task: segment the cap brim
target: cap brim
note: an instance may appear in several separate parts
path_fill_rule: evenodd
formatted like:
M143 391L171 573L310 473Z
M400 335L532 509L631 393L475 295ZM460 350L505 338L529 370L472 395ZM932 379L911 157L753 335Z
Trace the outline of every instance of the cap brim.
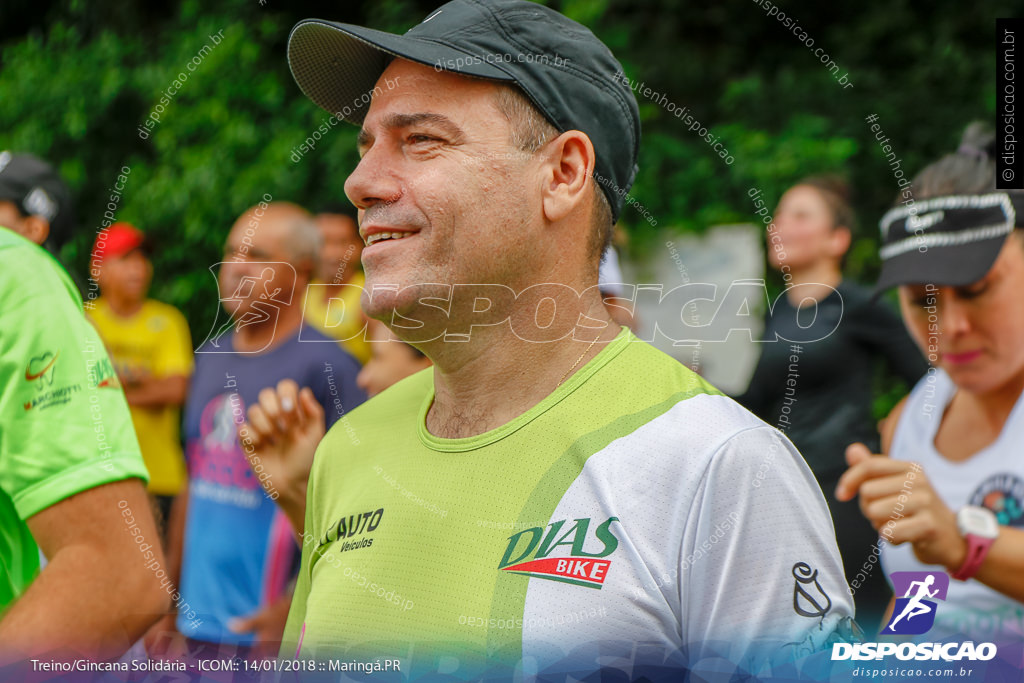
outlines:
M379 79L391 60L397 57L465 75L501 81L514 81L513 77L494 64L482 60L464 59L473 55L436 41L384 32L353 25L311 19L300 22L293 28L288 40L288 62L293 76L303 93L319 106L344 120L357 125L362 123ZM456 61L460 64L458 69L444 68Z
M888 289L900 285L923 284L933 284L937 286L965 286L982 279L993 265L1009 235L1001 235L993 238L953 247L932 247L923 251L913 250L891 257L884 262L875 290L876 296Z

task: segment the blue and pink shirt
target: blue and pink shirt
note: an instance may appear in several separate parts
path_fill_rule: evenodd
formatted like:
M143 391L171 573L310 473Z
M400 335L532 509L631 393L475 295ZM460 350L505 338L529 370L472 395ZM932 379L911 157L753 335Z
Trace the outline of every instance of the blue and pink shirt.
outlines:
M289 522L261 486L259 477L247 460L236 431L263 388L276 386L282 379L291 378L301 387L308 386L324 409L327 428L367 398L354 382L361 366L332 339L308 328L288 340L262 353L234 353L233 336L221 340L219 349L206 344L198 350L184 417L184 430L190 482L182 565L178 630L189 638L216 643L251 644L254 634L232 634L227 625L230 619L249 616L282 596L297 567L298 547Z

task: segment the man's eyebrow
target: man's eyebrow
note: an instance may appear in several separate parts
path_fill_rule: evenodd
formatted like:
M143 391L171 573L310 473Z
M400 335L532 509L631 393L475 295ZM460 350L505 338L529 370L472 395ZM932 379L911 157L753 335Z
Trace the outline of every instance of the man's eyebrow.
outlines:
M460 142L464 135L462 129L446 116L437 113L423 112L421 113L406 114L396 113L387 115L382 122L382 128L392 130L404 128L424 123L434 125L442 129L456 142ZM365 128L361 128L357 136L357 147L363 148L369 145L375 137Z

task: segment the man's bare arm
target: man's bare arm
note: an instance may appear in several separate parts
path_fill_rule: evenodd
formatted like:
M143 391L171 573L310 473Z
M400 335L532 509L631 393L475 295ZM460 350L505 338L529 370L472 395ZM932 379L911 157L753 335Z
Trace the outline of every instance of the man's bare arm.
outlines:
M170 590L180 590L180 583L185 529L189 496L187 486L173 501L167 523L166 562L166 571L170 581ZM180 641L181 637L176 628L177 606L172 602L163 616L150 627L145 636L144 641L147 652L151 657L155 656L162 657L172 655L175 639Z
M124 386L127 402L132 406L158 408L166 405L179 406L184 404L188 387L188 377L182 375L158 378L149 377Z
M50 561L23 596L13 605L0 622L0 646L6 655L27 656L60 648L92 657L115 657L124 652L165 611L170 600L155 573L154 560L162 566L163 554L142 481L128 479L91 488L50 506L26 520L32 535ZM142 551L143 543L151 547Z

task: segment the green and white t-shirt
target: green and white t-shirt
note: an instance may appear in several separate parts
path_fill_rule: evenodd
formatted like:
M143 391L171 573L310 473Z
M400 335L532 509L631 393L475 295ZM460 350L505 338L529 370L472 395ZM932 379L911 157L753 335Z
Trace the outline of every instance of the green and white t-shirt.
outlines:
M467 439L441 439L426 431L425 417L434 395L432 369L418 373L372 399L335 424L318 448L309 484L302 564L281 653L285 658L403 659L402 672L419 667L471 676L528 661L539 667L598 667L598 656L628 657L637 666L670 662L688 666L711 655L748 663L756 653L776 655L783 644L795 657L813 650L850 622L852 607L825 501L808 468L788 440L682 365L624 331L581 370L536 406L498 429Z
M0 615L28 586L39 570L39 551L25 521L42 510L74 494L107 483L133 477L148 480L123 392L98 334L84 316L80 295L61 265L41 248L11 230L0 227Z

